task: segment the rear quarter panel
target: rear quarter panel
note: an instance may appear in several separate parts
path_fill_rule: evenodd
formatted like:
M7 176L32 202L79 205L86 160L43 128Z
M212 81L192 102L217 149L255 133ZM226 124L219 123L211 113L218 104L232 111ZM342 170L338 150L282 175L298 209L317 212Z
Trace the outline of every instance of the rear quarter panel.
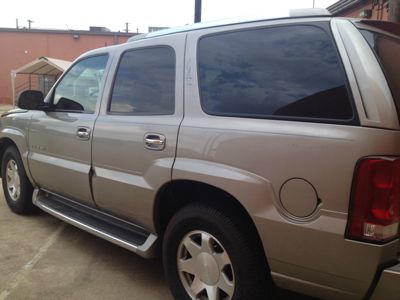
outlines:
M367 291L380 264L396 256L398 248L397 241L384 246L372 245L346 240L344 236L345 232L353 174L356 163L362 156L399 154L400 144L400 134L395 131L355 126L286 121L253 119L213 116L204 113L200 105L197 80L196 47L199 36L221 30L238 28L231 26L226 28L210 29L189 33L187 43L185 77L185 117L180 128L177 156L173 171L173 179L191 179L207 183L225 190L241 202L252 218L261 238L274 280L277 285L324 298L361 298ZM319 198L317 209L309 216L301 218L290 215L282 206L279 196L282 185L291 178L301 178L312 184ZM299 199L299 205L308 199ZM275 24L266 21L264 25Z

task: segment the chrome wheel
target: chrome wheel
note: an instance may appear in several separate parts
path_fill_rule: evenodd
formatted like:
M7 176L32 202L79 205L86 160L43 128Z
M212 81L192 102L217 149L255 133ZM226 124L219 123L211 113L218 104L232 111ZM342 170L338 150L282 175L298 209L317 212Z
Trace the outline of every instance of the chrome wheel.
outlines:
M197 230L189 233L183 238L178 248L177 265L179 274L182 284L189 296L193 299L206 300L219 300L232 299L235 288L235 281L233 267L230 258L228 254L220 242L212 235L204 231Z
M7 164L6 175L7 190L10 197L13 201L17 201L20 195L21 190L20 177L18 171L18 167L16 162L12 159L10 159Z

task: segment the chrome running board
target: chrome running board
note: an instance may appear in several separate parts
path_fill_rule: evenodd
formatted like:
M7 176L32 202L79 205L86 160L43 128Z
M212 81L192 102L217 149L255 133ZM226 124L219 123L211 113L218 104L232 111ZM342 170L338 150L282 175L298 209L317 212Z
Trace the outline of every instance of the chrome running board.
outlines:
M139 255L146 258L154 257L156 253L156 246L157 236L144 230L144 229L134 224L124 221L81 204L36 188L33 194L33 204L41 209L57 218L86 231L122 247Z

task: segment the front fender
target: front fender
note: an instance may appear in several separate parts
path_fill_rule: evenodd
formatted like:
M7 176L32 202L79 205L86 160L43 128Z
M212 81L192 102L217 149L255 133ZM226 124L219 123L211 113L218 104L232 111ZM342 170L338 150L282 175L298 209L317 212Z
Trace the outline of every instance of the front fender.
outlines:
M0 137L0 143L5 146L8 144L12 144L16 146L21 156L22 161L27 175L31 183L35 185L29 169L28 159L29 149L28 138L29 126L32 115L29 113L17 113L15 114L7 114L1 118ZM2 149L3 151L6 149Z

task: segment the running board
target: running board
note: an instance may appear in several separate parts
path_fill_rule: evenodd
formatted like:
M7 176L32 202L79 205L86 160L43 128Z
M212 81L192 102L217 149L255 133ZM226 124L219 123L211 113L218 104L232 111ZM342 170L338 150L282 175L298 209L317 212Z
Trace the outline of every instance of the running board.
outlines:
M81 204L36 188L33 194L33 204L42 210L70 224L102 238L146 258L150 258L156 256L156 246L157 236L144 230L140 227L96 210Z

